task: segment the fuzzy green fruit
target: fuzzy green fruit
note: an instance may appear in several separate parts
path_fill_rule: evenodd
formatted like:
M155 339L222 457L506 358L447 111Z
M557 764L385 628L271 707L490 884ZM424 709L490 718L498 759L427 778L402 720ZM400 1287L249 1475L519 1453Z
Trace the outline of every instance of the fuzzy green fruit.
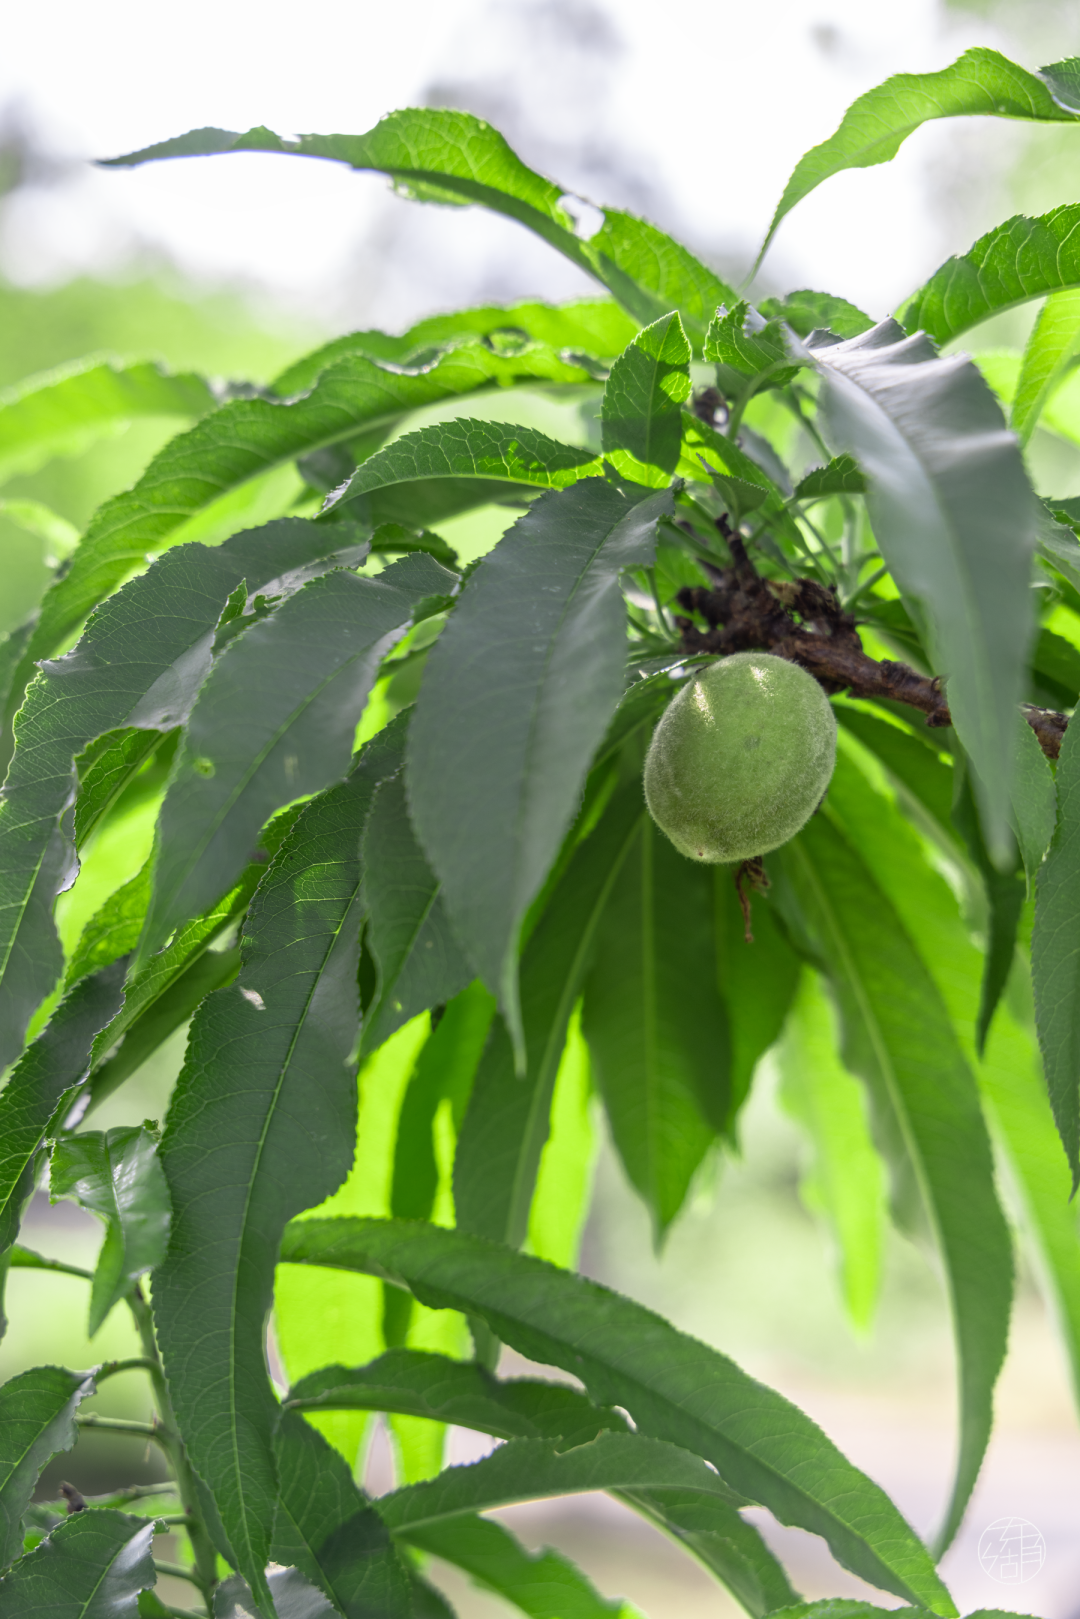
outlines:
M670 704L658 724L645 762L644 787L650 814L680 852L694 860L715 863L741 862L777 848L797 833L820 803L833 773L836 748L836 720L831 706L820 685L799 666L766 653L741 653L723 659L689 681Z

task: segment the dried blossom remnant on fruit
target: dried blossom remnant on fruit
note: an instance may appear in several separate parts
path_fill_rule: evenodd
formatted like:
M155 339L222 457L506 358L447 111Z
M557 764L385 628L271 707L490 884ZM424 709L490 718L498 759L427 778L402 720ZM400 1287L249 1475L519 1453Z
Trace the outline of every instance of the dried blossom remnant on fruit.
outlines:
M654 734L645 765L645 792L650 814L680 852L694 860L711 863L742 862L777 848L796 834L818 806L832 776L836 750L836 718L820 684L795 664L766 653L742 653L726 658L690 680L665 711Z

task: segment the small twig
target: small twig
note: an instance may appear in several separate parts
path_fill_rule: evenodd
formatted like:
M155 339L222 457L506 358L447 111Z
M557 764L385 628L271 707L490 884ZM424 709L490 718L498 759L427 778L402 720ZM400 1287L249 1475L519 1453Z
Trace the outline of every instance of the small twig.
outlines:
M193 1569L181 1564L154 1559L154 1569L160 1575L165 1575L186 1580L197 1586L201 1586L201 1582L197 1573Z
M155 1363L144 1357L132 1357L124 1360L109 1361L102 1364L95 1375L95 1379L99 1382L122 1372L135 1369L146 1370L153 1374L157 1370Z

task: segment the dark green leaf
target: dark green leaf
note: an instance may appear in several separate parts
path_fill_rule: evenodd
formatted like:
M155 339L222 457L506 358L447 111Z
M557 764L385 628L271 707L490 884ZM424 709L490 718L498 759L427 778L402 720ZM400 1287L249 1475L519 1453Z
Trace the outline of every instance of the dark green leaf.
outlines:
M558 350L580 350L587 354L611 357L620 353L639 328L612 299L598 297L557 305L527 302L505 307L489 306L428 317L397 337L375 330L357 331L334 340L292 364L274 380L274 390L281 395L294 394L313 385L323 370L343 356L359 352L380 361L402 364L439 346L479 340L498 353L519 354L530 339Z
M340 569L312 580L273 613L230 643L216 662L195 704L160 818L154 892L142 943L143 960L164 942L176 926L218 900L244 870L263 824L283 805L325 787L347 770L357 724L381 659L408 625L414 603L453 584L455 577L420 552L393 564L373 580Z
M195 544L178 548L131 582L95 614L75 650L45 668L34 681L19 717L18 740L0 803L0 1067L17 1056L29 1017L60 976L62 957L51 912L53 900L73 876L71 851L58 823L74 792L73 760L90 741L131 721L156 729L165 714L188 704L208 667L213 632L228 595L245 579L252 588L306 578L306 571L325 567L340 541L330 529L298 520L283 520L236 536L214 549Z
M1057 817L1055 777L1032 729L1021 716L1015 722L1014 784L1012 820L1029 885L1033 885L1054 834Z
M527 1379L498 1379L476 1362L463 1362L421 1351L396 1347L364 1367L329 1366L306 1376L288 1392L286 1408L307 1411L353 1409L390 1411L474 1429L503 1438L559 1439L567 1449L590 1443L604 1430L626 1431L626 1421L612 1409L597 1407L584 1395L563 1384Z
M801 500L817 499L838 494L859 494L865 492L866 481L858 465L849 454L841 454L823 466L815 467L802 478L795 488L795 497Z
M455 571L460 568L457 553L440 535L428 530L410 530L397 523L384 523L372 533L371 548L374 554L408 554L414 551L426 551L445 567Z
M966 254L949 258L897 313L907 331L923 330L942 345L985 319L1033 299L1080 285L1080 249L1075 236L1080 214L1079 204L1066 204L1036 218L1017 215L982 236Z
M992 1157L975 1084L939 991L890 902L849 839L872 838L885 810L879 797L862 786L857 772L841 757L828 802L844 809L846 836L825 815L816 816L782 854L782 867L796 893L802 919L832 981L842 1016L845 1064L869 1085L877 1138L899 1179L893 1194L902 1202L918 1187L942 1253L950 1293L959 1361L961 1434L956 1476L939 1543L947 1545L955 1533L981 1465L992 1422L992 1392L1005 1353L1012 1292L1011 1242L995 1193ZM898 866L906 851L899 845L894 858Z
M662 317L639 333L614 364L605 389L601 414L603 447L613 465L624 477L655 487L666 487L680 458L682 405L690 398L690 347L677 312Z
M1069 726L1063 739L1056 777L1057 825L1051 847L1038 875L1035 923L1032 939L1032 966L1039 1039L1054 1118L1072 1171L1074 1195L1080 1181L1080 920L1076 899L1080 868L1080 727Z
M626 651L625 613L618 585L622 568L651 562L657 519L671 510L672 497L593 479L542 497L482 562L430 654L410 730L408 757L409 801L418 834L439 878L450 917L480 975L498 998L513 1035L519 1066L524 1055L516 960L520 929L572 819L589 763L622 694Z
M306 807L261 884L245 926L240 981L206 999L192 1023L186 1063L177 1084L160 1153L174 1206L170 1252L153 1277L155 1322L176 1415L195 1468L210 1486L241 1572L263 1601L277 1484L271 1444L278 1408L266 1371L263 1342L279 1234L288 1218L328 1196L346 1176L354 1153L356 1104L354 1071L349 1062L359 1019L355 988L359 945L359 836L381 766L377 738L347 782Z
M466 986L473 975L451 931L441 899L440 886L416 840L409 813L403 776L399 775L382 784L376 794L364 833L365 900L369 916L366 942L377 967L376 1003L365 1014L361 1052L372 1051L418 1012L448 1002Z
M966 51L956 62L940 72L895 75L858 98L847 111L834 135L802 156L784 190L761 251L759 262L783 217L824 180L844 170L871 166L892 160L906 137L928 120L954 116L993 115L1041 121L1073 122L1073 112L1063 109L1043 82L994 50L978 47Z
M647 815L642 817L608 898L597 930L594 962L585 985L582 1026L616 1146L628 1176L650 1211L658 1245L682 1206L693 1175L715 1135L727 1122L730 1105L730 1049L727 1022L717 983L713 934L713 872L682 857Z
M70 1450L78 1437L73 1417L81 1401L95 1392L93 1374L74 1372L50 1365L22 1372L0 1387L0 1568L4 1568L23 1552L22 1518L34 1492L41 1471L57 1452Z
M398 1350L385 1354L369 1366L351 1370L332 1366L310 1376L292 1389L288 1402L306 1410L362 1408L395 1411L476 1428L503 1438L558 1438L562 1450L589 1444L604 1430L624 1431L623 1419L614 1411L592 1405L586 1397L562 1385L523 1379L497 1380L478 1365L447 1360L442 1357ZM720 1515L714 1483L709 1489L638 1489L613 1492L676 1538L732 1588L752 1613L763 1613L792 1596L782 1572L755 1533L732 1512ZM434 1549L410 1534L409 1542Z
M1001 866L1009 857L1011 841L1007 826L1012 764L1014 711L1020 698L1034 621L1029 582L1036 527L1036 506L1016 440L1007 431L997 402L976 367L962 356L939 360L925 338L905 339L897 323L887 320L859 339L810 347L825 380L823 406L837 443L855 455L868 481L867 501L877 543L900 588L928 622L934 665L947 676L952 719L982 782L982 807L992 859Z
M698 343L717 303L735 303L736 295L686 250L656 228L625 213L607 208L601 228L585 241L574 232L572 216L563 205L563 189L526 168L495 129L471 114L436 108L394 111L364 136L314 135L287 142L262 126L241 134L214 129L198 130L111 161L125 166L163 158L215 154L236 150L261 150L324 158L390 174L400 192L422 201L483 205L526 226L607 287L628 312L644 326L676 307Z
M494 1025L478 1071L459 1138L454 1167L454 1198L458 1228L517 1246L525 1239L541 1153L549 1132L551 1100L571 1014L582 987L600 917L645 812L636 778L616 794L593 833L577 848L548 901L523 954L521 966L521 1012L528 1063L525 1076L516 1076L510 1036L501 1020Z
M618 1599L604 1599L580 1570L566 1558L550 1548L530 1554L502 1524L477 1517L457 1517L451 1522L429 1525L409 1535L407 1543L426 1554L437 1556L468 1573L475 1583L502 1598L533 1619L634 1619L635 1611Z
M156 1578L151 1552L155 1521L110 1510L87 1510L65 1519L35 1549L24 1556L0 1582L0 1611L14 1619L32 1615L58 1619L137 1619L139 1593L154 1586Z
M688 411L683 413L683 455L677 470L683 476L701 483L703 472L711 479L726 502L729 512L737 519L758 508L772 519L770 526L798 543L799 533L786 509L786 495L769 474L735 443Z
M50 1170L51 1198L70 1196L104 1220L107 1230L96 1268L90 1302L89 1337L93 1337L113 1306L140 1276L154 1268L165 1255L171 1215L168 1189L158 1156L156 1136L143 1125L63 1137L54 1146Z
M362 498L365 514L373 521L397 517L399 505L403 514L422 509L430 522L457 509L521 495L522 490L560 488L602 471L601 461L589 450L562 444L535 429L480 420L464 419L434 424L405 435L361 463L344 488L335 492L325 509L334 510ZM446 500L439 497L443 486L449 487ZM429 505L433 496L439 509Z
M297 1415L284 1411L273 1444L281 1490L271 1543L274 1562L295 1566L330 1598L344 1619L412 1619L408 1578L384 1525L353 1482L347 1462L312 1428Z
M53 456L82 453L98 437L133 419L154 416L202 416L219 402L207 381L194 373L172 373L159 363L92 359L31 378L0 396L0 481L18 473L32 472Z
M81 1083L88 1069L94 1038L116 1012L122 999L125 962L119 962L80 982L67 993L44 1028L13 1069L0 1096L0 1254L16 1240L24 1204L33 1191L33 1163L52 1119Z
M752 903L752 943L748 943L732 870L718 867L714 873L716 942L715 955L719 986L726 1008L730 1042L730 1116L726 1123L728 1132L734 1134L734 1122L747 1097L758 1061L778 1038L797 988L800 962L776 920L773 902L755 894Z
M954 1610L925 1549L881 1490L850 1465L811 1421L779 1395L744 1374L733 1363L631 1301L545 1263L456 1232L370 1219L296 1221L285 1233L280 1257L286 1262L323 1264L381 1275L408 1287L426 1303L482 1316L497 1336L534 1360L571 1370L597 1402L618 1404L629 1411L639 1432L703 1454L730 1488L765 1505L781 1520L823 1534L843 1565L900 1596L923 1600L943 1615Z
M589 1443L565 1449L548 1440L511 1439L478 1463L448 1468L434 1479L406 1487L379 1499L377 1511L396 1536L475 1511L488 1510L524 1500L596 1490L642 1489L647 1491L675 1488L715 1498L719 1525L727 1520L734 1504L731 1490L699 1456L665 1441L639 1434L604 1430Z
M791 327L800 337L807 337L814 329L829 329L842 338L854 337L874 324L871 318L845 299L828 294L805 290L788 293L784 298L766 298L759 303L759 312L769 320L781 320Z

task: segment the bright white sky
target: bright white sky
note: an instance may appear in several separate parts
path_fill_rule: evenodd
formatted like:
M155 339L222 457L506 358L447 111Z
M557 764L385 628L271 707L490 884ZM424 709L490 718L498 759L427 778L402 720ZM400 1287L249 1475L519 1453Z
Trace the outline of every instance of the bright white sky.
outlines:
M558 72L534 67L521 0L226 0L185 0L181 7L148 0L52 0L5 7L0 106L14 106L54 150L77 157L117 154L206 123L240 130L261 122L279 131L365 131L386 111L417 101L432 80L484 76L530 106L534 126L574 128ZM832 131L850 100L891 72L942 67L972 43L996 43L977 19L944 17L933 0L552 0L570 21L603 11L620 40L587 130L593 141L641 165L664 204L665 226L749 262L785 180L800 154ZM385 182L329 164L249 155L154 165L138 171L75 170L64 183L24 193L9 211L1 252L9 274L31 281L121 261L137 241L153 244L200 277L253 282L310 309L402 323L484 282L484 253L511 258L499 287L557 297L579 290L577 273L551 265L549 252L516 245L519 228L457 219L416 227L399 223L402 204L387 199ZM951 137L948 125L916 134L894 164L833 179L784 223L770 266L782 285L810 285L849 296L879 316L965 240L949 241L948 220L927 227L920 216L935 155Z

